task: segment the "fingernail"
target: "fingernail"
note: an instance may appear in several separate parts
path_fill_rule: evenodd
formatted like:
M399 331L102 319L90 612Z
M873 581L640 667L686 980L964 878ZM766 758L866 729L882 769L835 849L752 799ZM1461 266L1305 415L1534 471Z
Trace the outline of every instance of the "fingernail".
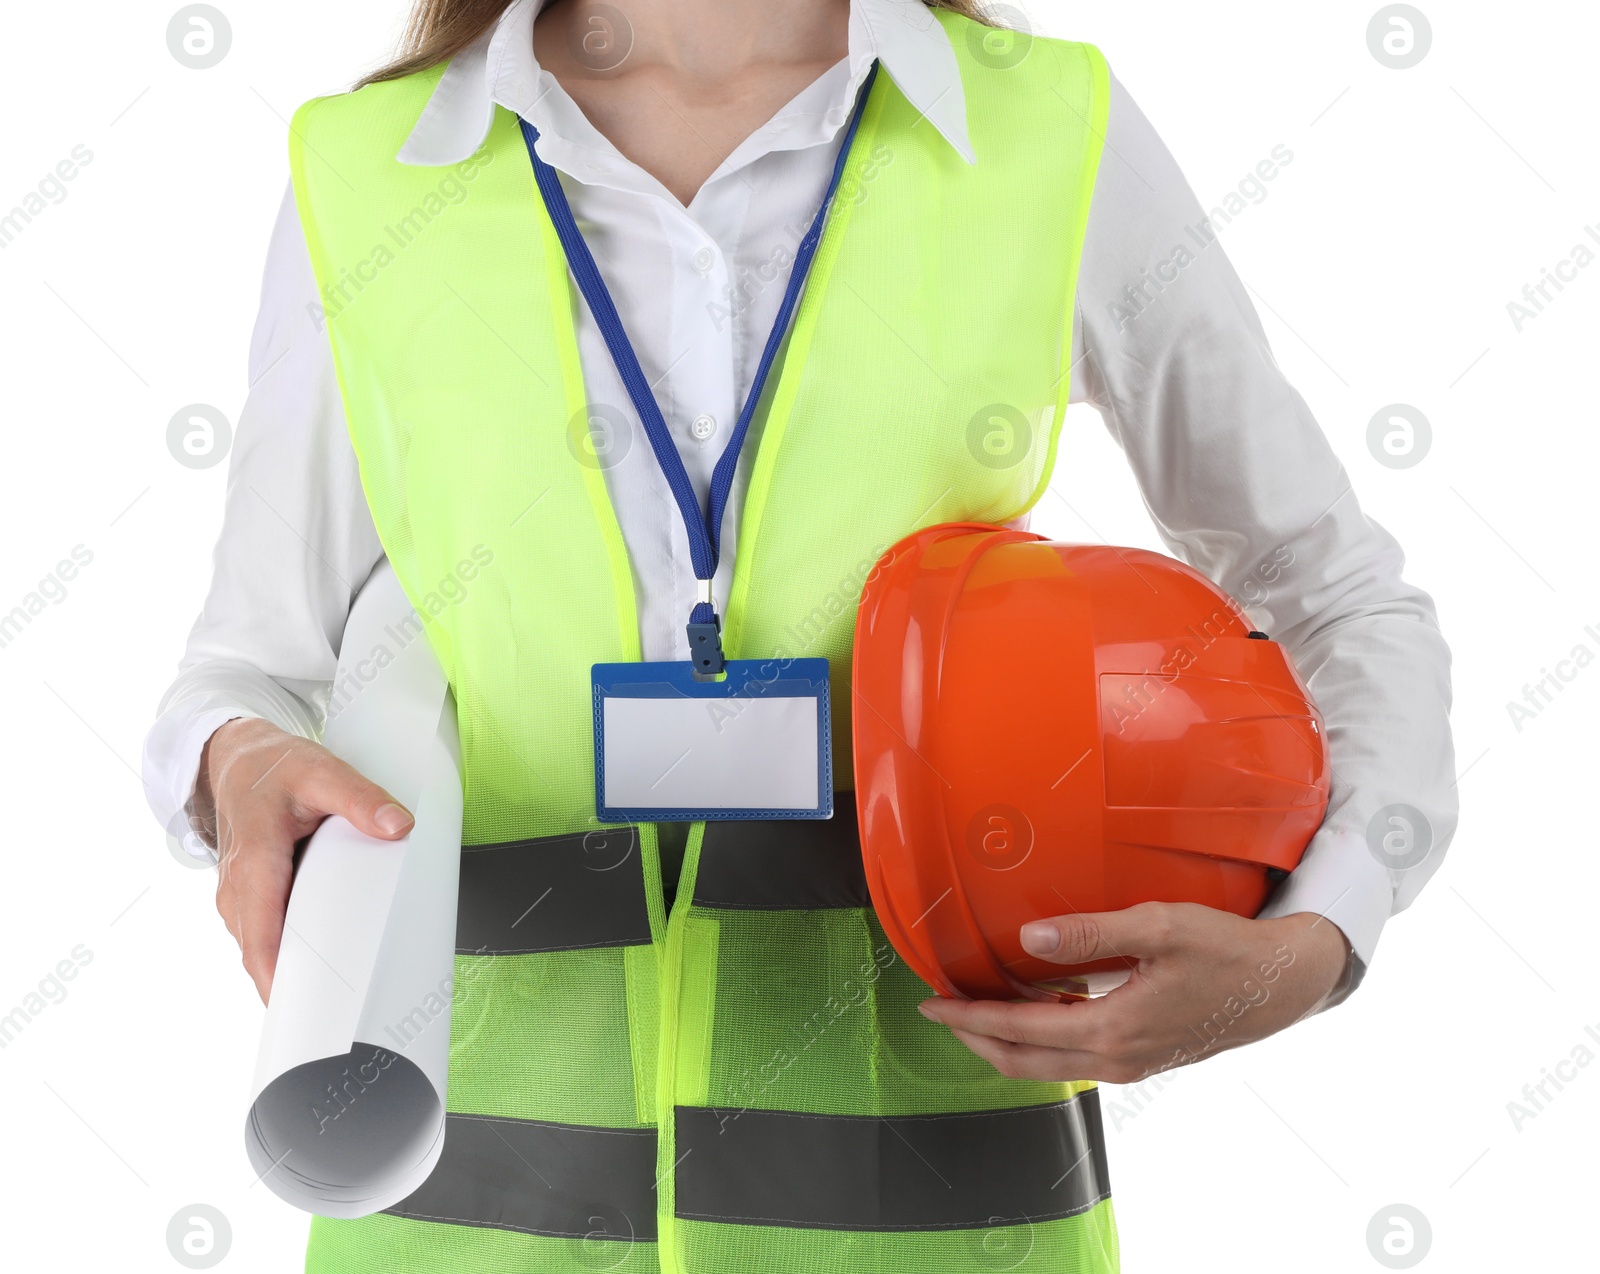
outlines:
M930 1001L925 1001L918 1004L918 1011L926 1018L931 1021L938 1022L939 1018L930 1010L929 1005Z
M409 813L398 804L388 803L381 807L374 816L374 821L377 827L386 834L395 835L405 831L413 821Z
M1048 922L1031 922L1021 927L1020 938L1022 947L1031 954L1042 957L1047 957L1056 951L1060 942L1060 936L1055 924Z

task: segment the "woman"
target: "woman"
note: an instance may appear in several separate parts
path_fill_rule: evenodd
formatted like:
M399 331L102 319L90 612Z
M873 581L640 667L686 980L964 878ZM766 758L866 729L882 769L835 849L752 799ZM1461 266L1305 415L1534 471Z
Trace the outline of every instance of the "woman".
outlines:
M410 813L314 743L352 594L386 555L413 599L441 594L428 631L458 698L466 772L465 842L509 874L475 886L536 900L544 871L564 892L514 933L487 933L465 914L452 1025L449 1129L441 1165L420 1191L383 1215L314 1223L308 1268L323 1270L1115 1270L1117 1247L1094 1080L1124 1082L1271 1034L1343 998L1362 976L1385 918L1412 898L1439 855L1402 875L1369 850L1368 823L1398 801L1424 811L1441 849L1453 824L1447 653L1427 595L1401 581L1399 546L1364 516L1308 410L1277 370L1251 306L1171 157L1092 47L996 33L962 2L815 0L775 8L745 0L418 0L404 58L352 93L306 104L291 129L292 186L273 238L213 589L147 747L147 783L165 820L189 816L221 853L218 906L263 999L269 991L296 844L330 813L392 840L410 827ZM1067 964L1118 953L1141 961L1127 986L1085 1006L935 1000L895 956L865 901L847 797L831 822L642 824L606 872L585 861L585 832L596 828L588 671L593 662L686 659L685 621L721 616L728 655L808 654L848 667L855 597L826 601L913 527L954 520L1020 522L1044 489L1068 396L1097 405L1130 460L1166 543L1229 590L1289 649L1324 711L1336 777L1328 817L1302 862L1257 920L1179 905L1040 919L1023 933L1029 949ZM719 557L692 550L694 526L732 439ZM1270 967L1273 988L1220 1034L1194 1031ZM849 774L848 713L836 717L835 773Z

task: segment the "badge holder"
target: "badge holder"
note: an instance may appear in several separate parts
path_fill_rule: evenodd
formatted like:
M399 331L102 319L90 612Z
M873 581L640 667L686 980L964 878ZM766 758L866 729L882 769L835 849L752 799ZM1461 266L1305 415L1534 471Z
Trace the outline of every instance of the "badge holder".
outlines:
M727 661L722 677L701 678L689 662L596 664L592 669L597 814L600 821L620 823L738 819L831 818L833 810L828 662L824 658Z

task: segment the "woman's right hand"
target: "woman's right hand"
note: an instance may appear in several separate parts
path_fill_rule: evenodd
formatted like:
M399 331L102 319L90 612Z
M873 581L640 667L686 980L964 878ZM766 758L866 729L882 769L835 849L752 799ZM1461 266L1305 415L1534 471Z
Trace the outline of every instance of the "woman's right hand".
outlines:
M320 745L256 718L236 718L219 727L210 737L202 754L193 807L203 835L219 850L217 909L242 952L242 961L264 1003L268 1000L283 932L296 848L329 815L341 815L366 835L389 840L401 839L412 827L413 817L387 793Z

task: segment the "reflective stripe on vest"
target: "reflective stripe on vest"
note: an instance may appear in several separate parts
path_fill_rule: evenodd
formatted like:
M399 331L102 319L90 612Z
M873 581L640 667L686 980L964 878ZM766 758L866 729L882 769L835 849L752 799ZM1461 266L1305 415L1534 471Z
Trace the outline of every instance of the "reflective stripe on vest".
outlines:
M638 828L627 826L485 846L463 846L456 944L460 955L504 955L650 943L651 937L644 879L631 866L639 856ZM852 792L837 793L835 818L827 820L731 821L706 825L694 886L695 905L741 911L870 907L863 868Z
M1111 1194L1097 1092L1090 1089L1062 1103L989 1112L897 1118L836 1117L754 1110L676 1109L676 1141L682 1161L677 1184L677 1217L737 1224L862 1231L957 1230L1043 1222L1079 1215ZM450 1114L441 1167L391 1215L563 1237L635 1242L657 1238L653 1179L657 1139L653 1130L609 1130Z
M1097 1090L1087 1090L1062 1103L989 1112L897 1118L678 1108L675 1141L684 1161L677 1177L677 1216L734 1223L861 1231L954 1230L1048 1221L1077 1216L1110 1195Z
M642 872L638 829L626 825L589 832L524 840L496 845L462 846L456 944L459 955L510 955L651 943L646 889Z
M417 1191L388 1212L394 1216L503 1229L546 1236L598 1240L653 1241L657 1238L654 1184L657 1137L654 1129L616 1130L449 1113L440 1166Z
M695 906L734 910L773 910L871 907L859 841L854 792L836 793L833 819L756 822L734 820L706 824L693 889Z
M450 1124L440 1170L396 1215L314 1223L310 1270L594 1268L586 1243L614 1244L610 1203L628 1212L632 1268L710 1272L789 1267L858 1274L982 1264L970 1225L988 1196L947 1197L946 1230L877 1228L918 1214L914 1186L890 1156L862 1159L861 1133L964 1128L979 1158L1060 1166L1062 1110L1088 1111L1087 1086L1007 1080L914 1008L929 992L894 955L862 894L850 827L692 828L671 915L662 895L655 827L603 828L594 819L589 665L640 658L632 569L588 433L594 416L579 364L567 265L540 203L514 116L498 107L482 151L447 169L400 165L394 157L438 84L438 68L302 106L291 129L291 170L350 428L375 527L449 677L457 700L465 776L462 900L451 1029ZM1092 47L1034 37L1018 57L997 58L967 18L934 10L951 39L978 163L968 167L883 74L875 82L809 279L754 435L723 642L730 657L826 656L835 670L835 773L850 775L848 664L860 587L884 548L918 526L958 519L1006 523L1043 494L1067 397L1076 268L1105 125L1108 72ZM1101 1273L1116 1264L1109 1199L1007 1232L1055 1269ZM747 1131L803 1120L816 1137L798 1164L753 1131L708 1146L698 1140L708 1112L748 1112ZM505 1191L523 1165L591 1200L600 1222L573 1238L569 1202L520 1200ZM649 1220L636 1216L642 1172L582 1149L653 1142ZM738 1190L795 1192L786 1220L742 1221ZM835 1172L881 1201L874 1216L830 1187ZM1085 1160L1099 1170L1098 1122L1084 1117ZM623 427L613 443L642 450L646 441ZM1060 1189L1099 1196L1070 1172Z

